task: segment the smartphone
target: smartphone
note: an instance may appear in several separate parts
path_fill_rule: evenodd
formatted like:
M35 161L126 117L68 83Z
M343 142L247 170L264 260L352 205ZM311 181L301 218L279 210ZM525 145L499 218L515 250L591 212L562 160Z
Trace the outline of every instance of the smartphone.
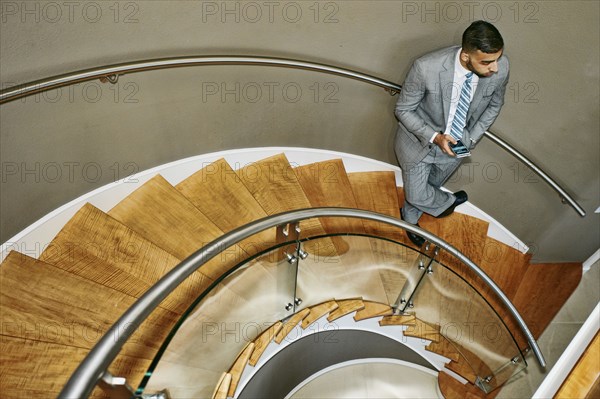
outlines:
M457 158L461 158L470 156L471 154L469 150L463 143L461 140L458 140L456 144L449 144L450 147L455 154Z

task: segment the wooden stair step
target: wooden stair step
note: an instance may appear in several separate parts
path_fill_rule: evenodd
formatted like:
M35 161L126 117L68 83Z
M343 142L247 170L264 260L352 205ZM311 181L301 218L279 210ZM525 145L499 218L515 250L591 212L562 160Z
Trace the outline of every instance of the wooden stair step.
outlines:
M291 316L283 325L279 332L276 335L274 340L278 345L284 340L291 331L295 329L298 325L310 312L310 308L305 308Z
M9 394L4 387L19 387L19 391L27 393L27 397L48 397L49 393L57 393L89 350L110 328L127 308L134 304L135 298L67 272L44 262L13 251L7 257L0 266L0 321L2 325L2 358L0 362L1 390L5 396ZM159 348L178 318L175 313L159 308L137 329L109 369L114 375L125 376L132 385L139 383Z
M232 397L234 394L241 377L243 371L247 364L254 349L255 345L252 341L246 345L246 346L235 361L229 372L231 375L231 382L227 396Z
M404 315L388 315L383 317L379 322L379 326L399 325L410 326L416 326L416 319L415 315L409 314Z
M398 199L396 187L395 173L391 171L379 171L375 172L360 172L347 174L356 200L357 208L387 215L399 219L400 215L398 204ZM411 243L400 230L389 225L376 222L364 221L363 223L368 234L386 237L393 240L405 243Z
M246 187L268 215L272 215L291 210L310 208L311 204L301 186L295 173L284 154L279 154L248 165L236 171L236 173ZM306 249L310 252L325 256L332 256L336 253L332 240L328 238L306 242ZM325 230L318 219L310 219L301 222L301 237L325 235Z
M438 219L425 214L421 219L420 224L422 228L441 238L455 247L477 265L481 264L487 237L488 223L480 219L475 218L468 215L458 213L454 213L449 216L444 218ZM438 262L442 263L461 275L469 282L478 281L472 273L463 263L450 254L445 251L440 251L438 258Z
M389 305L381 303L371 301L363 300L364 308L356 312L353 320L358 321L376 317L391 315L393 314L393 309Z
M229 373L223 373L218 383L215 391L212 397L214 399L226 399L232 380L232 375Z
M560 399L575 398L582 398L591 399L600 397L600 332L598 332L567 377L554 398Z
M361 298L349 298L351 299L336 300L337 305L338 303L338 308L331 311L327 319L330 323L331 322L350 313L364 309L365 306Z
M519 250L490 237L486 237L483 254L479 265L486 273L503 291L509 298L513 298L517 291L520 283L525 275L531 259L531 254L524 254Z
M213 399L226 399L229 388L231 384L232 376L230 373L223 373L212 396Z
M333 207L356 208L357 204L343 163L341 159L330 160L297 167L294 170L300 184L309 200L312 207ZM321 222L327 233L351 233L364 234L365 230L363 224L359 219L351 218L320 218ZM335 243L339 254L340 252L339 244Z
M473 350L481 350L477 347L473 348L470 344L470 342L465 342L462 345L460 341L452 341L450 343L460 355L458 362L453 360L446 364L446 368L453 371L472 383L473 385L475 383L477 376L484 378L493 374L492 370L480 356L476 354ZM493 387L496 383L493 379L490 385ZM443 341L449 341L449 338L443 337Z
M457 349L448 339L443 338L438 342L431 342L424 348L428 351L438 354L447 358L455 362L459 362L461 358L461 355Z
M475 384L477 377L473 369L469 366L467 362L463 361L461 360L457 362L453 361L448 362L445 366L448 369L456 373L468 381L472 384Z
M524 254L520 251L490 237L487 237L482 259L479 265L482 269L502 290L512 302L517 292L519 285L523 282L530 264L531 254ZM528 347L527 337L521 332L516 321L509 312L497 296L492 292L490 288L479 283L473 283L478 290L490 305L508 325L520 349Z
M255 345L254 350L251 355L249 359L249 363L251 366L255 366L269 344L281 330L283 326L283 322L279 321L271 326L266 330L258 337L253 341Z
M315 305L310 308L310 312L302 321L302 328L305 329L317 320L322 317L326 314L338 308L338 304L335 300L331 300L320 304Z
M225 160L221 158L198 171L178 184L176 188L223 232L228 232L236 228L267 216L267 214L249 191L235 172ZM240 245L247 253L252 254L268 248L276 243L275 228L258 234L243 241Z
M76 214L60 231L40 257L41 260L76 275L138 298L171 269L180 263L179 259L158 247L135 232L90 204L86 204ZM196 271L160 305L179 314L184 312L197 295L211 284L212 280L200 271Z
M413 322L415 324L409 326L403 333L406 336L425 339L435 342L440 342L441 338L439 326L426 323L416 317Z
M50 397L57 397L71 375L87 354L89 349L48 342L1 335L0 340L0 389L4 398L23 398L46 399ZM120 354L109 367L109 371L115 376L126 376L129 384L134 387L138 386L151 363L151 360ZM105 397L104 392L97 386L90 397Z
M128 308L133 305L135 298L64 271L44 262L13 251L9 254L0 267L1 287L0 298L1 320L4 327L2 333L10 336L84 348L91 348ZM155 310L137 330L122 350L123 354L151 360L178 318L175 313L160 308Z
M108 214L173 255L180 259L184 259L202 247L221 236L223 232L174 187L167 182L162 176L158 175L151 179L111 209ZM214 258L202 267L202 272L211 278L216 279L247 256L237 245L227 249L225 253Z
M488 394L482 391L481 389L470 383L463 384L445 372L441 371L438 375L438 383L441 391L445 399L492 399L496 397L500 390L496 390Z
M540 337L543 332L579 284L582 277L582 263L556 263L530 264L512 300L513 303L527 324L536 339Z
M424 213L419 222L421 228L428 231L444 240L456 248L470 259L477 265L481 264L488 236L487 235L489 223L477 218L468 215L455 212L448 216L443 218L436 218ZM441 250L439 257L439 261L464 277L469 282L477 280L467 267L465 266L453 256ZM398 203L403 207L404 199L404 195L402 187L397 188Z
M315 207L339 207L356 208L356 200L347 174L343 163L341 159L334 159L296 167L293 169L303 189L311 203ZM361 225L356 225L358 232L365 232Z

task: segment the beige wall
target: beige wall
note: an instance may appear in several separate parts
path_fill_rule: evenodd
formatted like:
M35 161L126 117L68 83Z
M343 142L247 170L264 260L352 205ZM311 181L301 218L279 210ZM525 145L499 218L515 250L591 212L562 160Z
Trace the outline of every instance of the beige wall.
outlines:
M90 67L148 58L189 55L262 55L302 59L347 67L401 83L412 59L431 50L459 42L462 31L472 19L488 18L502 31L511 63L511 79L504 110L492 130L517 146L565 186L589 213L585 220L559 201L557 195L541 182L532 182L525 169L492 143L483 142L449 187L465 187L474 203L492 215L535 249L535 260L584 260L599 247L599 216L592 212L600 205L599 152L599 3L594 1L461 2L381 1L258 1L254 2L220 1L1 1L0 47L2 87ZM122 76L116 87L92 82L0 106L0 153L2 172L0 199L0 241L4 241L51 210L80 195L126 174L185 157L225 149L261 146L303 146L344 151L395 163L392 146L396 122L392 111L395 100L382 90L356 81L304 71L258 67L208 67L157 71Z

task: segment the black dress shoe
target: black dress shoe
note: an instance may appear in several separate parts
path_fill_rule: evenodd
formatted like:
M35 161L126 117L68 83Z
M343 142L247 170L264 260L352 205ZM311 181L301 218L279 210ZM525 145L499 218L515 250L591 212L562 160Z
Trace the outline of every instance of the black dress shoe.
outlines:
M409 239L413 244L419 248L421 248L425 242L425 239L419 235L418 235L407 230L405 230L407 235ZM401 220L405 221L404 220L402 214L402 209L400 209L400 212ZM415 226L420 227L418 223L417 222Z
M453 213L456 207L461 204L467 201L468 200L468 196L466 192L461 190L455 193L454 192L455 200L451 206L445 210L439 215L438 214L437 218L442 218L448 216Z

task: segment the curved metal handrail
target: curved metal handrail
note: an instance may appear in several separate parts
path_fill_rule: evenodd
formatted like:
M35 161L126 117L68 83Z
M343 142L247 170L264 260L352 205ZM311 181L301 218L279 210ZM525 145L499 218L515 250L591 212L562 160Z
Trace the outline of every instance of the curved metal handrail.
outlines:
M540 168L516 149L493 133L488 131L483 134L488 138L522 162L539 176L558 193L563 203L568 203L581 217L585 217L586 213L584 209L555 181Z
M368 211L345 208L313 208L290 211L266 217L237 228L214 240L188 257L164 276L135 302L119 319L91 350L72 375L60 394L58 398L79 398L88 397L108 367L114 360L123 346L137 328L158 306L164 299L190 275L207 262L220 254L222 250L266 229L292 222L299 222L306 219L325 217L346 217L363 219L385 223L420 235L430 242L450 253L466 265L490 287L508 309L520 327L541 366L545 367L546 363L533 335L516 308L498 286L476 264L450 244L430 233L415 226L389 216Z
M116 83L118 76L131 73L153 70L206 65L246 65L282 67L315 71L351 78L384 88L393 94L401 92L401 86L385 80L362 73L347 69L323 64L291 59L253 56L194 56L190 57L179 57L145 60L111 65L83 70L40 80L9 88L0 92L0 104L45 91L70 85L76 83L98 79L106 79L112 83Z
M347 69L329 65L298 60L281 58L250 56L193 56L189 57L176 57L145 60L111 65L83 70L26 83L0 91L0 105L17 99L53 89L70 85L81 82L98 79L105 80L113 84L117 82L120 75L151 70L207 65L250 65L283 67L308 70L341 76L365 82L383 88L393 95L401 92L402 86L373 76ZM560 195L562 201L568 204L583 218L587 214L580 205L553 179L524 155L489 131L484 134L494 142L524 163L536 173Z

